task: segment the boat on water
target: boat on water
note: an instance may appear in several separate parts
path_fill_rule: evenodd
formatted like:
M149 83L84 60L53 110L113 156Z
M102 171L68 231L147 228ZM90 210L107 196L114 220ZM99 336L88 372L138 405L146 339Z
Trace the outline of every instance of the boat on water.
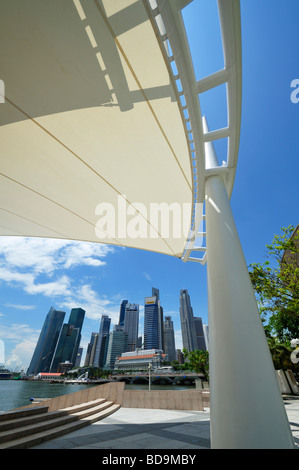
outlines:
M12 376L11 372L3 366L0 366L0 380L6 380L11 378Z

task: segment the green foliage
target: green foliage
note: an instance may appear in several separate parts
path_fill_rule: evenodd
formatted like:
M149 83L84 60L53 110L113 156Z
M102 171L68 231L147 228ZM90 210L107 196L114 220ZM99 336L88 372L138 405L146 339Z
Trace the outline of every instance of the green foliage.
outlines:
M299 233L295 236L291 236L294 231L294 227L290 226L286 228L283 226L281 235L275 235L271 244L266 246L268 251L267 255L267 259L263 264L257 263L251 264L249 273L251 280L257 299L266 334L268 338L276 337L279 342L288 344L291 339L299 336L299 267L298 263L299 255Z
M291 354L293 350L290 345L291 344L285 343L281 343L275 338L269 338L268 343L274 364L274 368L278 370L280 369L287 370L289 369L296 373L299 371L299 367L291 361Z
M175 371L182 369L182 366L184 365L180 364L177 360L173 360L175 361L172 361L170 365L172 366Z
M87 366L86 367L82 367L79 371L69 372L63 375L68 378L74 379L83 374L83 373L88 371L88 375L89 379L94 379L107 378L111 373L111 371L107 370L101 370L103 369Z
M208 380L209 376L209 355L208 351L199 350L195 350L191 352L190 352L185 349L182 349L185 359L185 367L192 371L203 374L205 379Z

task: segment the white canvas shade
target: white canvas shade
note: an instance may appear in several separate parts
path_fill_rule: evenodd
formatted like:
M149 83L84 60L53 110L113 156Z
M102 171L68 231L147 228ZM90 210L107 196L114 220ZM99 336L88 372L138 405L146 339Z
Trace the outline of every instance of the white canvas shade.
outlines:
M105 243L143 249L191 260L192 251L204 250L204 257L195 259L202 263L208 262L212 446L227 448L262 447L289 448L294 445L264 334L229 202L233 187L237 162L241 115L241 47L240 8L238 0L218 0L225 68L196 82L180 10L191 0L2 0L0 4L0 70L5 89L5 103L0 102L0 235L50 237L97 242L103 242L96 233L99 204L106 203L117 210L120 198L132 209L133 202L146 209L139 215L154 230L149 216L151 203L178 204L190 207L189 217L185 217L180 238L159 233L150 237L120 237L118 229ZM199 94L225 82L227 91L228 126L211 132L201 115ZM211 141L224 137L228 139L227 163L219 167ZM200 235L207 239L207 247L197 246L191 236L193 230L196 238L203 215L201 209L205 201L207 208L207 232ZM177 74L172 70L174 61L178 70ZM182 90L177 87L180 79Z

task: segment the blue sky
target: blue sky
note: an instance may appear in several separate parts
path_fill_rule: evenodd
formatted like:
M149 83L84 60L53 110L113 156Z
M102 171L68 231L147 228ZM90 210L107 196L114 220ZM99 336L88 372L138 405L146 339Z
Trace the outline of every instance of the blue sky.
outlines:
M93 331L98 331L102 313L109 314L114 325L118 319L120 302L124 299L140 304L140 334L143 334L143 311L144 297L150 295L152 286L159 288L164 314L171 315L175 325L177 349L182 347L179 314L179 293L182 288L188 289L194 313L208 323L206 268L196 263L184 263L180 260L150 252L107 246L52 240L9 238L0 238L0 338L5 344L5 362L8 367L15 368L28 366L45 317L51 306L66 311L66 322L72 307L81 307L87 310L83 330L82 344L85 349ZM291 82L299 77L298 34L299 0L241 0L243 77L242 120L238 166L231 203L247 264L265 260L265 244L269 243L282 226L298 225L298 145L299 103L291 102ZM223 61L216 4L213 0L196 0L183 11L198 79L223 67ZM223 89L203 95L201 103L211 129L226 126L226 106ZM219 141L216 147L221 161L224 147Z

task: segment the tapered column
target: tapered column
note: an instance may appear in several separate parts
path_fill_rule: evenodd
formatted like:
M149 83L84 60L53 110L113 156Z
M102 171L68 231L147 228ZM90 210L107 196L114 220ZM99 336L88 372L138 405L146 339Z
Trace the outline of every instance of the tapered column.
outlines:
M224 183L219 176L212 176L206 179L206 213L207 259L210 349L211 442L213 448L294 448L294 443L272 361L240 242L231 209L230 203ZM207 166L212 166L216 162L212 143L206 144Z

